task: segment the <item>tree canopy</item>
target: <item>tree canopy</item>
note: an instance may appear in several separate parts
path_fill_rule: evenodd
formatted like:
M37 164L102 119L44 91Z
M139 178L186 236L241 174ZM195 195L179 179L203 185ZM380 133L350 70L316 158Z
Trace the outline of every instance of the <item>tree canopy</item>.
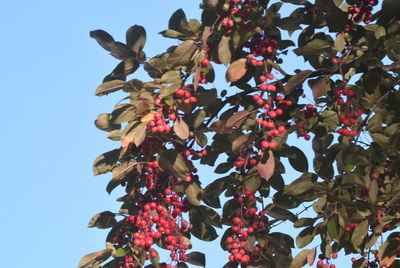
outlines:
M127 30L125 43L116 41L104 30L94 30L89 34L110 54L121 61L94 92L98 97L122 90L126 95L110 113L99 114L95 122L96 127L109 133L106 137L116 142L116 149L104 153L95 160L93 170L95 175L111 172L111 179L106 189L109 193L118 187L125 187L126 194L117 200L123 204L118 212L105 211L94 216L88 227L111 228L106 240L106 249L84 256L78 266L111 268L134 267L187 267L187 263L206 267L206 257L203 253L191 250L191 237L220 244L222 249L231 253L224 268L243 267L299 267L316 263L318 268L335 267L332 261L340 252L359 255L348 266L359 267L400 267L400 232L395 231L400 224L400 169L400 1L385 0L381 3L376 0L203 0L200 4L202 14L200 19L188 19L181 8L171 15L167 29L159 33L165 37L180 40L179 44L151 58L145 55L146 31L142 26L134 25ZM276 226L286 220L301 230L297 237L277 231ZM215 176L209 180L196 175L203 165L215 166ZM291 62L292 69L284 68L287 53L296 54L298 62ZM146 79L130 76L139 68L144 68L148 75ZM215 88L213 81L226 80L228 89ZM301 174L296 180L285 175L286 170L295 170ZM316 248L306 247L318 236L321 244ZM159 249L168 250L169 258L160 260ZM294 4L295 8L290 14L281 11ZM224 235L219 238L215 228L224 228ZM305 248L293 257L292 248ZM293 137L302 140L295 145L290 144ZM313 211L312 217L302 215L308 209ZM224 78L218 75L220 69L225 72ZM308 91L313 98L304 98Z

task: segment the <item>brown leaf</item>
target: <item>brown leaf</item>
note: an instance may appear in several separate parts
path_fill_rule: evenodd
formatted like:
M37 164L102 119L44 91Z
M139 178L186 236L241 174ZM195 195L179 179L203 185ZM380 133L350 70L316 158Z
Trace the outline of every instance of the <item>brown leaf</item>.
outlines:
M248 134L244 134L246 135L242 135L236 138L232 143L232 151L236 151L242 147L243 147L244 144L246 144L250 137L250 135Z
M142 123L134 124L135 125L126 132L126 134L121 137L121 142L123 151L127 151L131 145L133 143L138 147L142 144L146 136L147 122L140 122Z
M89 267L97 261L102 262L107 259L111 256L112 250L110 249L104 249L104 250L88 254L82 257L78 265L78 268L82 268Z
M96 214L97 215L93 216L88 224L88 226L89 228L94 227L96 227L100 229L105 229L113 227L117 222L115 218L115 214L109 211L104 211L104 212Z
M393 263L396 257L396 255L392 255L394 256L389 256L383 257L379 263L380 266L383 267L390 267Z
M215 122L208 128L209 131L213 131L217 133L222 135L223 134L229 134L233 133L233 130L231 128L227 128L226 125L226 120L219 120Z
M310 70L303 70L305 71L301 71L294 75L290 77L288 81L284 87L284 90L285 94L290 94L291 91L298 86L304 82L312 73L312 71Z
M125 178L127 174L129 174L137 164L137 162L133 161L127 161L113 168L112 173L112 180L120 181L121 180Z
M256 166L256 168L258 172L264 179L269 180L272 176L274 174L275 162L274 158L273 153L270 149L268 152L269 153L263 152L261 153L261 157L259 162Z
M220 40L218 46L218 57L221 63L228 65L231 61L232 53L231 55L230 42L230 38L224 35L223 35Z
M226 121L226 123L225 127L230 128L234 127L238 129L245 120L248 115L252 113L248 111L240 111L235 113Z
M312 248L314 249L310 249L307 255L307 264L310 266L312 266L315 260L316 254L316 248Z
M143 123L142 123L137 127L135 128L134 135L134 142L136 146L137 147L138 147L142 144L145 139L146 135L147 122Z
M183 140L185 140L189 138L190 133L189 128L185 121L182 119L177 118L174 123L174 127L173 128L176 135Z
M242 78L246 73L247 71L247 60L246 58L242 58L235 61L231 64L227 70L226 75L226 80L229 82L235 82Z

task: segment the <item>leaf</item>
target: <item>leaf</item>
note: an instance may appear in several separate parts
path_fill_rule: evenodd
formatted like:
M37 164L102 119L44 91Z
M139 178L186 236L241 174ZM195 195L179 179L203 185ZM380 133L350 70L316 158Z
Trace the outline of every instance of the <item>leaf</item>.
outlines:
M115 214L109 211L104 211L106 212L99 213L92 217L93 218L89 221L88 226L89 228L96 227L100 229L105 229L110 228L116 225L117 222L115 218Z
M251 114L251 112L247 111L243 110L245 111L240 111L233 114L226 122L225 127L228 128L239 128L245 120L247 116Z
M218 57L221 63L225 64L223 65L227 65L231 62L232 52L231 54L230 42L230 38L224 35L223 35L220 40L218 46Z
M293 50L294 53L298 55L311 56L318 56L322 54L325 54L331 51L331 46L329 42L325 40L319 39L315 39L309 42L304 46Z
M362 243L364 239L368 234L368 226L369 228L368 220L364 220L356 226L356 227L352 234L351 241L354 247L355 248L359 248Z
M296 170L304 173L308 171L308 162L307 158L303 152L298 148L294 146L292 146L291 145L290 150L293 155L288 159L292 167Z
M319 97L324 96L326 96L327 92L330 90L330 75L329 75L316 79L312 79L308 80L308 83L310 87L312 90L314 100L317 101Z
M100 96L102 96L119 90L122 89L125 83L125 81L121 80L111 80L113 81L109 81L102 84L96 89L95 94L95 95Z
M329 219L327 223L327 228L329 236L335 241L339 241L340 235L340 230L339 219L338 214L333 214Z
M194 222L193 224L192 222L192 227L190 230L190 231L194 236L203 241L211 241L215 240L218 236L214 227L203 222Z
M316 253L316 248L312 248L314 249L309 250L309 252L307 256L307 263L309 266L313 265L314 261L315 261Z
M312 241L314 237L314 233L315 229L314 227L310 226L301 231L297 237L296 238L296 243L299 248L302 248L308 245Z
M269 180L271 178L274 173L275 165L275 161L273 153L270 149L268 152L268 155L264 152L261 156L260 160L256 166L256 168L258 172L265 180Z
M127 181L128 180L128 176L134 169L137 165L137 162L133 161L127 161L117 166L112 169L112 178L108 184L107 185L106 189L109 194L119 185L123 182ZM135 174L136 178L138 176L137 171Z
M126 134L121 137L121 139L123 151L127 151L129 148L131 143L134 143L136 147L138 147L142 144L145 139L146 136L147 122L139 122L141 123L136 123L128 130ZM128 124L127 129L129 126Z
M347 12L344 12L339 8L332 4L330 4L327 10L326 18L327 20L328 27L330 32L339 32L343 31L346 25L347 19Z
M339 33L336 37L336 38L334 42L334 47L337 52L342 52L345 47L345 42L344 35L346 35L342 32L343 33Z
M98 116L94 123L95 123L95 125L98 129L109 132L120 128L121 126L120 124L116 124L110 121L110 114L104 113L99 115Z
M380 267L390 267L393 263L395 261L396 255L391 255L393 256L386 256L382 258L379 262Z
M310 262L308 260L310 255L311 257L313 253L315 259L315 248L311 250L307 249L305 249L299 252L293 260L290 266L290 268L300 268L304 266L304 265L308 263L310 266L312 265L314 261L312 261L311 265ZM311 261L311 258L310 259Z
M226 78L227 82L235 82L239 80L246 74L247 70L247 60L246 58L242 58L232 62L232 63L228 68L226 72Z
M197 47L194 41L195 40L186 40L177 47L175 49L168 58L168 64L171 66L175 66L186 65L190 62L191 58L195 51L196 51Z
M301 71L297 73L297 74L290 77L288 81L284 87L285 94L290 94L291 91L298 86L304 82L312 73L312 71L310 70L304 70L306 71Z
M120 150L119 149L115 149L113 150L105 153L97 157L94 162L93 167L93 172L95 176L106 173L112 170L114 166L118 160L120 152Z
M243 147L249 141L250 135L251 134L243 134L245 135L241 135L235 139L232 143L232 150L233 152L238 150Z
M145 29L141 26L137 25L134 25L129 28L126 33L126 39L127 45L131 48L133 52L138 53L142 50L146 42L146 33Z
M368 30L366 31L371 31L373 32L376 39L378 39L385 36L386 34L386 29L382 26L378 24L371 24L364 26L364 29Z
M88 254L82 257L80 261L79 260L78 268L86 268L90 267L96 262L100 262L100 263L106 260L111 256L112 250L110 249L104 249L104 250Z
M125 257L127 255L126 251L122 248L118 248L116 251L115 256L121 258L121 257Z
M206 261L205 254L200 252L192 252L188 254L187 255L188 259L187 260L188 263L199 266L205 267L206 265Z
M201 197L202 191L201 187L195 182L191 182L187 187L185 190L185 195L186 195L188 200L192 205L196 206L200 206Z
M185 13L184 12L182 9L177 9L172 15L169 21L169 26L168 24L169 29L174 30L180 32L182 32L182 29L186 28L187 24L188 24Z
M174 122L174 126L173 128L175 133L180 139L185 140L189 138L190 133L189 128L185 121L182 119L177 118Z
M265 209L265 212L270 216L276 219L281 220L289 220L293 222L296 222L298 219L298 217L288 210L278 207L277 206L273 204L269 204Z
M180 154L175 150L172 149L161 152L161 153L159 157L158 162L160 166L164 171L173 176L180 178L184 178L189 171L188 167L187 167L184 159L181 154Z
M90 37L95 39L104 49L111 52L115 47L115 41L112 36L105 31L103 30L95 30L90 32Z

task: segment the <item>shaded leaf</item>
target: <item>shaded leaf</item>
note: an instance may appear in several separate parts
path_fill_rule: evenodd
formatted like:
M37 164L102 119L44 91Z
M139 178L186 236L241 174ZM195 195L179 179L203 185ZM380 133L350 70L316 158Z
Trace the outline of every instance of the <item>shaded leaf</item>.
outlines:
M125 83L125 81L121 80L111 80L113 81L109 81L102 84L96 89L95 94L95 95L100 96L102 96L119 90L122 89Z
M306 71L301 71L297 73L297 74L290 77L288 81L284 87L285 94L290 94L291 91L295 88L300 85L311 75L312 71L310 70L304 70Z
M113 227L117 222L115 218L115 214L109 211L104 211L106 212L99 213L92 217L93 218L89 221L88 226L89 228L94 227L96 227L100 229L105 229Z
M127 44L135 53L139 53L143 48L145 44L146 40L146 33L145 29L141 26L137 25L134 25L129 28L126 33L126 40Z
M226 122L225 127L230 128L239 128L246 119L247 116L251 114L251 112L247 111L243 110L245 111L239 111L233 114Z
M202 190L200 186L195 182L191 182L187 187L185 190L185 195L186 195L188 200L191 204L195 206L199 206L200 205Z
M189 171L188 167L187 167L184 159L181 154L180 154L175 150L170 149L172 150L168 150L161 152L159 159L158 157L158 162L160 166L164 171L173 176L181 178L185 178L186 175Z
M249 141L250 135L251 134L243 134L245 135L241 135L235 139L232 143L232 151L236 151L243 147Z
M92 266L95 262L102 262L109 258L111 256L112 250L110 249L104 249L104 250L88 254L82 257L80 261L79 260L78 268L88 268Z
M205 267L206 265L206 261L205 254L200 252L192 252L188 254L187 255L188 259L187 260L188 263L199 266Z
M115 149L113 150L102 154L95 159L93 166L93 172L95 176L98 175L106 173L112 170L114 166L118 160L120 152L120 150L119 149Z

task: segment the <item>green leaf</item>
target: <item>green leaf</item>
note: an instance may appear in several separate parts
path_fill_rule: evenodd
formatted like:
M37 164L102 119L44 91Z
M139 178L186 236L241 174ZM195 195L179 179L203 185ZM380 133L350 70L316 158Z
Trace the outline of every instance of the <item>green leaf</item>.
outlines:
M309 249L305 249L299 252L293 260L290 266L290 268L300 268L304 266L305 264L309 264L311 266L314 262L316 251L316 249L314 248L310 250Z
M181 154L180 154L175 150L172 149L161 152L159 159L158 157L158 162L160 166L164 171L173 176L181 178L185 178L186 175L189 171L188 167L187 167L184 159Z
M317 101L319 97L324 96L326 96L327 93L330 89L330 76L332 75L327 75L317 79L312 79L308 80L308 83L309 85L312 90L314 100Z
M118 129L120 129L121 126L122 125L113 123L110 119L110 114L105 113L98 115L98 116L94 123L95 123L95 125L98 129L109 132Z
M129 28L126 33L126 39L127 45L131 48L133 52L138 53L142 50L146 42L146 33L145 29L141 26L137 25L134 25Z
M205 267L206 265L206 261L205 254L200 252L192 252L188 254L187 255L188 259L187 260L188 263L199 266Z
M111 256L112 250L110 249L104 249L104 250L88 254L82 257L78 265L78 268L87 268L92 267L93 264L97 262L101 263L102 262L106 260Z
M113 150L105 153L97 157L93 165L93 172L95 176L106 173L112 170L114 166L117 162L120 154L120 150L119 149L115 149Z
M186 16L183 10L182 9L178 9L178 10L174 12L169 21L169 26L168 24L169 29L174 30L180 32L187 27L188 22L187 21Z
M190 231L194 236L203 241L211 241L215 240L218 236L214 227L203 222L194 222L193 224L192 222L192 227L190 230Z
M135 168L137 166L137 162L133 161L126 161L128 162L124 162L117 166L112 169L112 178L110 182L108 184L106 188L107 192L109 193L119 185L123 182L127 181L129 175L131 180L134 178L136 179L138 177L138 173L137 172L134 173L134 177L132 176L134 169L136 172Z
M195 40L186 40L177 47L175 49L168 58L168 64L173 67L176 66L184 66L188 64L191 60L192 56L197 49L197 47L194 41Z
M346 25L347 21L347 13L342 11L341 9L337 7L332 4L330 4L327 10L327 14L326 15L328 27L330 32L339 32L343 31Z
M373 180L372 182L371 180L371 184L369 188L368 195L371 203L374 204L375 204L377 199L379 188L378 184L376 180Z
M296 222L295 221L293 226L297 228L302 227L313 225L316 220L316 218L300 218L300 220L299 218Z
M373 32L376 39L378 39L385 36L386 34L386 29L382 26L378 24L370 24L365 26L364 25L364 29L368 31L372 31Z
M117 222L115 218L115 214L109 211L104 211L106 212L99 213L92 217L92 218L88 224L88 226L89 228L96 227L100 229L105 229L110 228L116 225Z
M122 89L125 83L125 81L121 80L111 80L113 81L109 81L102 84L96 89L95 94L95 95L100 96L106 95L106 94L114 92L119 90Z
M356 227L352 234L351 241L352 243L355 248L359 248L361 245L364 239L368 234L368 229L369 225L368 220L364 220L356 226Z
M297 48L293 50L297 55L312 56L318 56L322 54L325 54L332 51L331 45L328 41L321 39L314 39L306 44L305 46L298 48Z
M292 155L288 160L292 167L296 170L304 173L308 171L308 162L307 158L303 152L303 151L298 148L294 146L290 146L290 151Z
M223 35L220 40L218 46L218 57L222 64L228 65L231 62L232 54L230 46L230 41L232 40L228 37L224 35Z
M137 147L139 147L143 142L144 141L146 136L147 122L141 122L135 124L127 130L125 135L125 130L123 131L121 139L123 146L124 150L126 151L129 146L129 144L133 142L136 146ZM127 129L129 126L128 124Z
M336 37L336 38L334 42L334 47L337 52L342 52L345 47L346 41L345 43L344 35L346 34L342 33L339 33Z
M115 256L120 258L121 257L125 257L127 255L126 251L122 248L118 248L116 251Z
M174 122L174 126L173 129L175 133L180 139L185 140L189 138L190 130L189 132L189 127L183 119L181 119L177 118Z
M315 233L315 228L311 226L310 226L301 231L297 237L296 238L296 243L299 248L302 248L308 245L313 240Z
M291 91L295 88L303 83L312 73L312 71L310 70L304 70L306 71L301 71L297 73L297 74L290 77L288 81L284 87L285 94L290 94Z
M273 204L269 204L265 209L265 212L270 216L276 219L281 220L289 220L293 222L295 222L298 220L297 216L288 210L278 207Z
M202 191L201 187L195 182L191 182L187 187L185 190L185 193L190 203L195 206L199 206L200 204L201 199Z
M246 74L247 70L247 59L245 58L241 58L239 59L234 61L228 68L226 72L226 81L229 82L235 82L239 80Z
M338 214L333 214L329 219L327 225L327 227L328 233L331 239L338 242L340 238L340 230L339 219Z

